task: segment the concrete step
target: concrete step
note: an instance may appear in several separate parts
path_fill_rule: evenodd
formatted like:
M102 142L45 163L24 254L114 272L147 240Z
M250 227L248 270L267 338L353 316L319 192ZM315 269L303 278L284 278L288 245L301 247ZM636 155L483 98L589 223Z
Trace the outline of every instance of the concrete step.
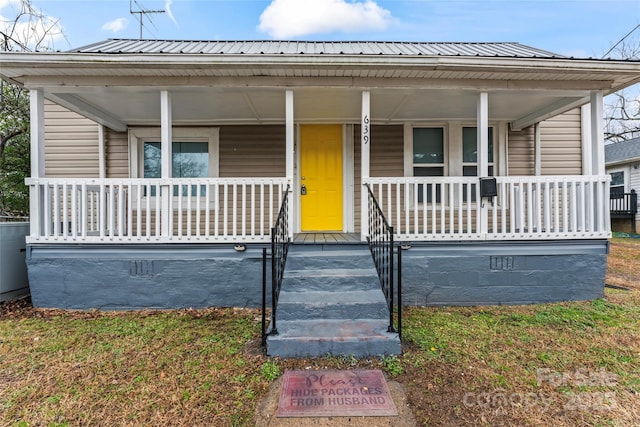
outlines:
M278 335L270 335L267 340L267 353L272 356L291 357L323 356L329 354L362 357L384 354L400 354L401 348L397 333L387 333L389 313L370 252L366 246L356 245L341 247L334 245L328 250L326 245L320 246L307 245L290 247L277 309L277 323Z
M332 292L318 291L294 292L281 292L277 310L278 320L315 319L334 319L353 320L369 318L376 319L384 319L388 314L387 305L382 292L373 290L358 290L354 291L336 291Z
M388 325L386 320L376 319L361 319L357 321L347 322L335 319L321 320L300 320L278 321L278 335L269 335L268 340L267 352L269 356L290 357L310 357L328 355L352 355L356 357L363 357L381 355L400 354L401 350L400 342L397 333L386 332Z
M287 259L287 270L295 271L300 270L336 269L345 270L355 267L362 268L368 268L373 267L373 263L371 255L368 251L362 251L358 250L353 252L348 251L312 252L306 251L289 255Z
M350 271L348 270L301 270L285 272L282 291L293 292L319 291L334 292L369 290L373 291L380 288L379 280L374 270L361 270L355 269Z

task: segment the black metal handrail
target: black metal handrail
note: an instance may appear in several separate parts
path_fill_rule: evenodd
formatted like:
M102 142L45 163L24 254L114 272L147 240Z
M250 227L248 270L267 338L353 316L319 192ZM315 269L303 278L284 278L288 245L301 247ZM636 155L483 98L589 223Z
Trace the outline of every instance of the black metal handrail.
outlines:
M394 231L393 227L389 225L369 185L365 184L368 191L368 223L369 231L367 239L374 262L389 311L389 321L388 332L398 332L400 337L402 324L401 317L401 249L398 247L398 270L397 293L398 299L397 304L397 329L394 325L394 294L396 290L394 287Z
M288 213L290 184L286 186L279 212L274 225L271 229L271 300L272 307L271 312L271 335L277 335L276 318L277 304L283 279L290 240L289 235ZM262 344L266 346L266 317L265 313L266 307L266 248L263 252L263 280L262 317Z

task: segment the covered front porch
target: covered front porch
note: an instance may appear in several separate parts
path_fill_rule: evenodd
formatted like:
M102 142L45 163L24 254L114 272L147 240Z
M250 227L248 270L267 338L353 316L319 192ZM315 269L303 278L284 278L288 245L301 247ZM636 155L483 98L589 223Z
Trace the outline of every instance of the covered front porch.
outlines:
M303 231L358 233L362 242L368 240L370 202L368 188L394 230L396 241L536 240L609 238L609 177L603 173L602 91L584 91L567 101L562 91L562 108L557 93L549 90L543 102L539 91L465 90L457 97L447 90L415 89L398 101L394 91L377 89L268 90L270 103L282 105L283 116L263 120L250 92L239 90L212 91L210 98L196 98L204 111L221 96L232 105L238 104L235 123L223 124L224 118L213 115L206 120L207 127L186 125L206 122L183 115L188 104L182 87L157 92L159 117L142 120L154 109L136 89L132 89L133 103L141 102L142 114L117 119L124 129L129 129L129 178L107 178L104 166L104 139L100 145L98 178L46 177L44 99L48 97L78 108L59 89L32 89L32 178L26 180L31 189L31 230L27 243L267 243L285 191L292 193L287 214L290 225L290 238ZM317 203L305 208L303 202L318 194L307 190L301 157L301 129L327 121L337 124L340 133L337 175L340 181L338 226L306 229L301 218L312 210L320 218L331 203ZM218 129L241 121L247 130L255 127L257 134L246 136L259 142L262 121L281 129L282 169L264 164L269 176L251 176L250 168L243 166L236 170L221 163L218 153L225 141ZM580 175L542 175L544 167L539 120L574 106L579 101L590 100L581 110ZM415 129L443 129L442 157L454 159L463 130L472 129L477 135L471 163L439 160L431 169L415 160ZM206 129L210 149L204 177L175 178L175 140L191 140L202 129ZM510 175L509 136L515 127L533 127L531 176ZM147 177L146 139L139 135L155 134L159 153L158 178ZM384 175L384 169L375 165L386 155L404 158L400 174ZM392 149L375 133L390 128L402 130ZM448 111L435 111L428 97L450 95ZM116 107L87 92L82 95L106 109ZM255 117L242 116L246 104L253 105ZM339 115L327 116L329 109L340 106ZM528 106L507 113L512 104ZM464 119L450 119L464 109ZM226 176L220 177L219 171L226 166ZM393 100L397 99L392 112L388 111ZM427 115L414 118L417 110ZM452 176L457 170L465 175Z
M300 252L300 271L313 251L357 250L384 235L391 252L403 248L404 300L405 304L501 304L595 298L602 295L608 238L610 233L608 177L604 173L603 96L640 81L638 63L568 58L515 43L281 42L207 42L108 40L68 52L0 53L2 77L23 84L31 94L31 226L26 256L35 304L43 307L156 308L260 305L261 251L273 241L275 223L280 243L292 240ZM339 268L347 281L361 268L354 264ZM335 274L328 260L318 278ZM327 258L349 263L350 257L326 253ZM346 250L338 243L347 236L355 241ZM336 237L330 249L326 236Z

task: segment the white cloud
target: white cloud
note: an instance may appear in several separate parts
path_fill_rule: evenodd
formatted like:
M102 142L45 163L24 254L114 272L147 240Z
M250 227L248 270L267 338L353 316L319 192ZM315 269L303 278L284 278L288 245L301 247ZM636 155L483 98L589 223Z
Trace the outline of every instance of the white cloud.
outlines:
M174 23L177 27L178 25L177 21L171 9L171 6L173 2L173 0L166 0L165 3L165 9L169 17Z
M116 33L121 31L126 28L128 24L128 20L125 18L118 18L114 20L106 23L102 26L102 30L109 31Z
M289 0L272 0L271 4L261 14L258 29L275 38L287 38L319 33L336 32L355 32L369 30L381 30L386 29L392 20L391 12L381 7L373 0L350 2L343 0L315 0L311 1Z
M18 5L20 4L20 0L0 0L0 10L1 10L5 7L11 5Z

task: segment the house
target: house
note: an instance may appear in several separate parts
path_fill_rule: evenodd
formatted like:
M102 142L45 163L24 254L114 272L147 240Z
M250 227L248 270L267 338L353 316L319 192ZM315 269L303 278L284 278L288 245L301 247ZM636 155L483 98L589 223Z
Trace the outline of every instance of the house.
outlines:
M610 211L613 230L636 233L640 228L640 216L638 216L638 201L637 194L640 190L640 137L605 146L605 156L606 172L611 176L610 189Z
M271 245L271 232L285 199L283 232L300 249L301 242L318 244L317 253L329 250L329 242L350 241L356 249L380 232L374 204L393 228L394 243L403 245L403 303L415 305L515 304L602 297L611 218L604 202L609 199L609 175L605 174L602 110L604 96L640 81L639 62L570 58L516 43L453 43L109 40L65 52L0 53L2 78L24 85L31 93L32 140L31 221L27 258L33 303L40 307L115 309L260 305L261 249Z

